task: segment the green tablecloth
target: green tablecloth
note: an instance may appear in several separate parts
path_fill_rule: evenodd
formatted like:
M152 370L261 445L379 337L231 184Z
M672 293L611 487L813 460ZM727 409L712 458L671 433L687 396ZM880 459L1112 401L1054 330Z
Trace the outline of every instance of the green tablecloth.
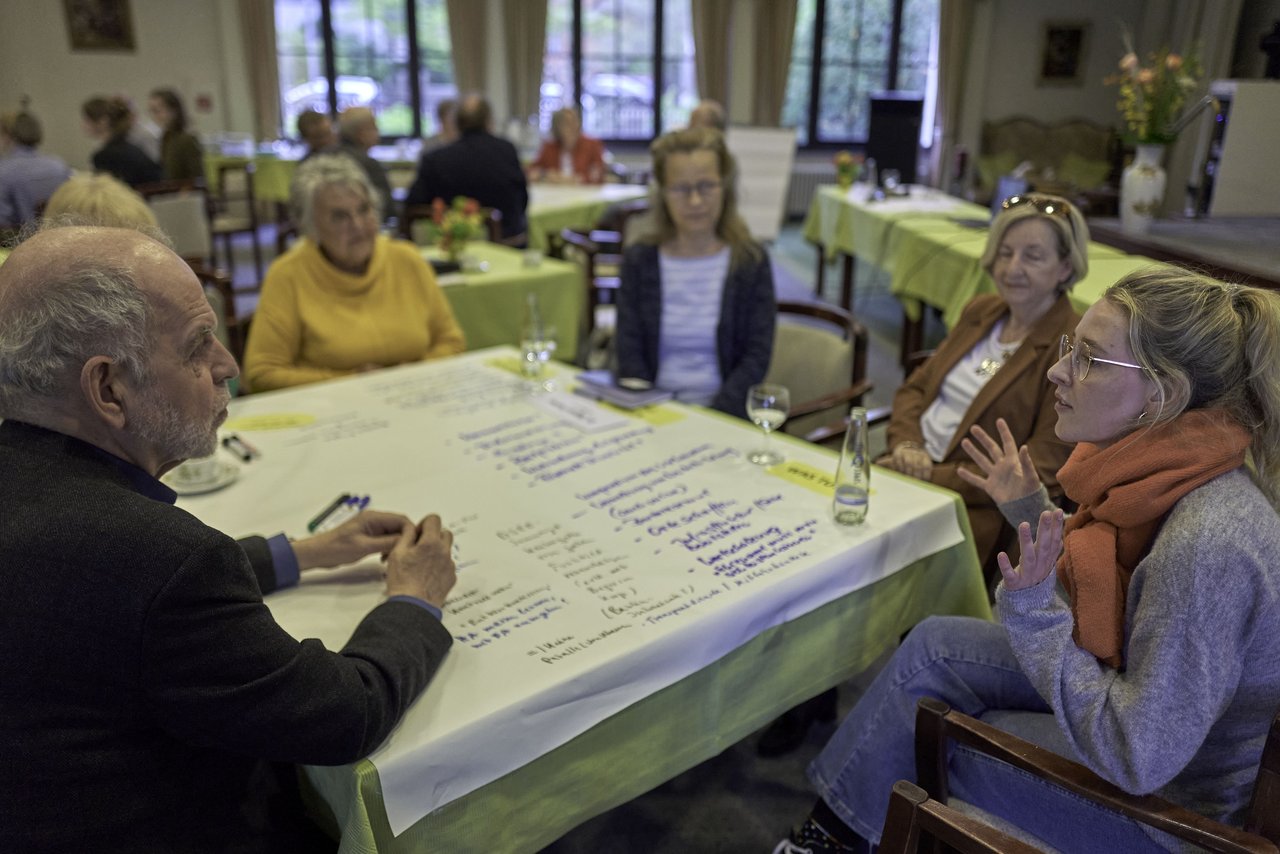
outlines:
M529 247L546 251L550 234L557 234L564 228L589 229L595 226L610 206L645 197L649 191L645 186L630 184L610 184L574 186L535 183L529 186L528 229Z
M891 290L903 304L907 318L913 322L919 320L921 303L942 310L944 324L949 328L954 326L965 306L976 295L995 291L995 284L981 266L980 260L985 248L987 232L951 223L918 220L897 223L894 234ZM1126 272L1155 262L1140 256L1130 256L1108 246L1090 241L1088 245L1089 273L1072 289L1072 302L1081 312L1098 299L1106 288Z
M469 351L499 345L520 346L520 333L529 291L537 294L540 311L545 322L555 325L557 338L557 359L571 363L576 357L580 325L583 319L585 290L582 270L578 265L539 256L538 266L525 266L525 252L487 242L475 242L468 245L467 253L488 266L486 272L446 274L438 279L465 334ZM433 248L423 248L424 257L439 257L439 251Z
M856 185L847 191L828 185L821 186L815 194L804 224L804 235L806 239L822 246L828 257L841 253L858 257L890 272L895 261L891 239L896 226L913 221L946 225L956 218L985 219L990 215L986 208L926 187L912 187L910 196L870 202L866 196L866 188Z
M769 629L710 666L638 702L535 761L429 814L396 838L392 836L386 818L377 771L369 760L339 768L306 767L304 782L307 798L319 820L342 828L341 852L495 851L535 852L573 827L644 792L719 753L793 705L861 671L896 644L901 633L931 613L991 617L964 507L957 495L956 512L966 540L788 623ZM874 477L898 477L877 468Z

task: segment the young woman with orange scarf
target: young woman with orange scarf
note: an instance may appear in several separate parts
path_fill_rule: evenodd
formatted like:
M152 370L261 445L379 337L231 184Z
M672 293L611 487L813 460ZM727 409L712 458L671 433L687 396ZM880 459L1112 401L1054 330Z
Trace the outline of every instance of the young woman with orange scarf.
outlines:
M785 852L859 851L878 839L893 781L914 778L913 733L916 700L929 695L1077 761L1131 793L1155 793L1227 824L1238 824L1249 797L1269 723L1280 704L1280 329L1280 294L1220 283L1173 268L1152 268L1123 278L1087 311L1047 376L1056 388L1058 437L1077 444L1058 481L1080 509L1067 520L1049 504L1026 447L1018 447L1006 425L998 423L999 438L976 428L965 446L982 472L961 475L989 492L1019 532L1021 563L1015 567L1002 553L996 601L1000 624L960 618L931 618L912 632L808 771L822 796L808 820L775 850ZM951 794L1022 827L1058 849L1074 851L1167 850L1156 833L959 746L950 759Z

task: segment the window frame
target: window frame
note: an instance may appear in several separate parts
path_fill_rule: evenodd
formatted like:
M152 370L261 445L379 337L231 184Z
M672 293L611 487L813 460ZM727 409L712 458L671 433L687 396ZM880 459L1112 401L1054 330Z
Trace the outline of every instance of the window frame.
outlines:
M813 31L809 35L810 65L808 72L807 110L805 132L806 141L799 149L809 151L830 151L849 148L860 149L866 145L867 139L854 137L836 138L821 138L819 132L825 33L828 0L815 0ZM905 0L892 0L890 31L884 85L880 91L896 91L901 75L901 47Z

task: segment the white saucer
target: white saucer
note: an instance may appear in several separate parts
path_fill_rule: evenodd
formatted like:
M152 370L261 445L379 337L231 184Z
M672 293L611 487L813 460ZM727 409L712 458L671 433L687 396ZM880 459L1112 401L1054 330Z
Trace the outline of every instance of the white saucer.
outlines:
M232 483L239 477L239 467L231 463L219 461L216 475L212 478L200 482L180 481L173 477L173 472L168 473L161 478L162 482L181 496L197 495L215 491L224 488Z

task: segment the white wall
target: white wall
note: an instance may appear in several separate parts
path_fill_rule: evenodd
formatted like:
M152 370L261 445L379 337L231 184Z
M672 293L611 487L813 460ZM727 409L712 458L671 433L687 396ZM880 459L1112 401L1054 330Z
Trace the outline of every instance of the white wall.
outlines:
M70 51L62 3L51 0L4 0L4 26L0 26L0 110L16 110L21 94L31 96L31 108L44 124L44 149L63 157L72 167L87 168L94 145L83 133L79 106L93 94L126 95L144 116L148 91L159 86L172 86L184 96L197 133L214 133L229 130L249 131L252 123L247 80L240 43L235 0L208 2L175 2L171 0L135 0L131 2L136 50L131 53ZM206 114L194 110L197 95L210 95L213 109Z

